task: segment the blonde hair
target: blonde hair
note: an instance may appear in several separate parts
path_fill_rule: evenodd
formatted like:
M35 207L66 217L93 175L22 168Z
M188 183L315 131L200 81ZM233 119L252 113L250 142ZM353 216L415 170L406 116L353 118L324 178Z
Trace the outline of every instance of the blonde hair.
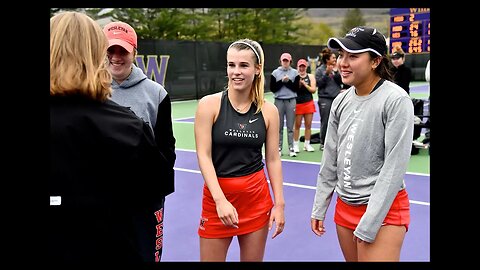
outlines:
M244 49L252 50L255 56L255 64L259 67L260 71L259 75L255 75L255 76L250 93L250 99L257 107L256 113L260 112L265 101L264 98L264 85L265 81L264 70L264 55L263 50L261 46L258 42L248 39L241 39L234 42L229 46L227 50L233 47L239 50L246 50Z
M53 16L50 20L50 95L61 95L80 94L96 100L105 100L111 96L111 83L112 79L111 75L107 69L107 53L108 41L100 26L95 21L85 14L77 12L64 12Z

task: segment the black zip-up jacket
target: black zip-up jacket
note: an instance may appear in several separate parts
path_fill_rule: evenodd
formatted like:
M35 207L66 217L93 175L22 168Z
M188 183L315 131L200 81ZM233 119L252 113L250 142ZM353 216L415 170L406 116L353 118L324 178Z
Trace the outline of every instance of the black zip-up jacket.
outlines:
M322 64L321 66L316 69L315 76L317 84L318 93L317 93L319 98L321 98L334 99L340 92L341 86L337 83L339 79L335 79L335 78L334 74L328 75L326 73L326 68L325 64Z
M49 260L54 261L119 261L126 262L141 261L134 234L135 229L132 219L146 206L155 202L165 189L160 177L151 175L152 168L161 173L169 168L167 160L157 147L151 128L130 110L110 100L101 102L76 95L67 97L50 97L50 173L48 183L48 190L51 202L49 208L48 226L49 232Z

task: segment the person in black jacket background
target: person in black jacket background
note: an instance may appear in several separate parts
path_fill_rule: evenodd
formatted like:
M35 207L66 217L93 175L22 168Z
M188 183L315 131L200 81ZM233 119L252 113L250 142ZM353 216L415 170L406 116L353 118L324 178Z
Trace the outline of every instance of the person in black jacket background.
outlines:
M405 54L401 47L395 46L393 52L391 56L391 61L394 67L395 67L393 71L394 75L393 81L398 85L404 89L409 95L410 93L410 88L409 86L412 79L411 70L410 68L405 65Z
M317 83L318 95L318 103L321 123L320 136L320 150L323 150L328 125L328 121L332 102L342 89L342 86L339 82L339 78L334 78L339 76L339 72L335 65L337 65L335 52L328 48L324 48L321 53L321 60L322 64L315 70L315 78Z
M149 177L150 168L155 168L160 172L168 169L167 158L159 151L151 128L130 110L110 100L112 78L106 66L108 41L99 25L85 14L76 12L63 12L50 18L50 171L48 186L50 201L48 221L48 260L52 263L67 262L71 263L100 262L114 262L129 263L145 261L140 239L149 238L153 249L156 243L154 237L139 229L138 222L148 219L143 211L154 203L163 186L158 178Z

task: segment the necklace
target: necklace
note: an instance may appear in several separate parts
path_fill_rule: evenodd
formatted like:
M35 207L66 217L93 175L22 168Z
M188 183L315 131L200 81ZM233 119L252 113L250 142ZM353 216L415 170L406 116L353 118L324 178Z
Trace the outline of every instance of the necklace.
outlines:
M245 110L250 104L251 103L247 103L243 108L241 108L238 106L234 106L234 107L237 112L241 112Z

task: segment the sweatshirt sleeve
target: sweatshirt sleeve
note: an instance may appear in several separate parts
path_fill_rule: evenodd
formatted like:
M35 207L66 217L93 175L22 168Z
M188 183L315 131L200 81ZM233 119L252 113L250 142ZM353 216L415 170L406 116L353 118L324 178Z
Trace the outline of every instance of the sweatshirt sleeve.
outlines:
M413 134L414 119L413 106L411 99L406 96L402 96L390 104L387 104L385 108L386 117L385 130L385 159L381 170L370 197L366 211L362 217L354 233L355 236L367 242L374 242L377 234L397 194L402 186L410 157Z
M317 86L318 84L321 80L323 76L323 73L319 66L315 71L315 78L317 82Z
M292 89L294 92L298 92L300 88L300 75L297 75L294 80L293 84L292 88L293 87Z
M278 91L282 86L281 80L279 81L277 81L276 77L273 75L271 75L270 84L270 91L274 93Z
M175 144L176 140L173 133L173 129L171 111L171 103L168 93L160 103L158 109L157 120L156 124L154 128L155 138L156 143L160 151L165 157L167 161L167 165L163 170L159 170L159 167L153 167L158 168L158 172L162 175L161 179L160 179L163 185L161 190L158 192L165 196L175 191L174 190L174 179L175 175L174 170L174 166L176 158L175 148Z
M329 118L325 142L324 148L324 152L322 157L321 166L317 179L316 191L315 195L311 217L318 220L324 220L329 204L330 204L335 187L338 181L337 172L337 162L338 124L339 117L335 114L336 108L340 105L337 98L332 105Z
M315 75L316 80L317 84L317 88L320 89L324 89L327 84L329 77L321 68L317 68ZM320 94L320 91L319 92Z
M175 138L173 132L171 112L171 103L168 93L159 105L156 124L154 128L155 139L160 150L165 156L170 166L173 168L176 159L175 146L176 139Z
M344 85L342 81L341 76L339 71L335 72L334 72L333 78L334 80L337 84L337 85L341 86L342 89L345 89L343 85Z

